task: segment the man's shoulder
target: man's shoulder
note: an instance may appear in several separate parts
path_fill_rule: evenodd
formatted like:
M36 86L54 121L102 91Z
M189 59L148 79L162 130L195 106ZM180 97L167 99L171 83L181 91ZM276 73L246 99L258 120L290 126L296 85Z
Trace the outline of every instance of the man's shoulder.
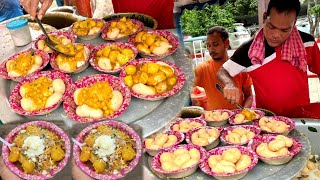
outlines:
M299 33L301 38L304 44L306 42L311 42L315 41L314 37L311 35L307 33L303 32L299 30Z
M252 38L247 41L243 43L239 46L237 50L239 51L243 51L248 52L248 51L250 47L253 42L254 38Z

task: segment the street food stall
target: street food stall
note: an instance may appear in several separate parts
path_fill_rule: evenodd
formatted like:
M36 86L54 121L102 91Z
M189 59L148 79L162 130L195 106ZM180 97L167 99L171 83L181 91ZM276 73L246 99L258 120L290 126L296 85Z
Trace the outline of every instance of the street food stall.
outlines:
M51 39L58 43L56 47L60 54L46 46L46 39L37 24L29 25L32 38L32 42L25 46L19 47L15 46L5 22L0 24L0 77L0 96L2 100L0 106L0 118L5 125L0 126L3 145L2 150L4 162L10 170L22 178L53 178L65 167L70 157L74 158L75 164L86 174L96 179L120 178L131 179L137 174L137 179L157 179L178 178L199 179L274 179L291 179L308 165L311 172L319 167L312 169L309 160L311 154L319 154L320 150L316 144L319 136L320 124L312 119L290 118L278 116L267 116L269 112L256 109L204 111L201 107L189 106L190 92L194 79L192 61L186 57L173 29L160 31L154 30L158 24L152 17L141 14L127 13L118 14L101 19L88 19L72 14L63 12L51 12L44 17L43 22L48 22L45 27ZM15 148L29 156L23 147L32 142L43 146L39 132L46 134L56 134L58 139L54 145L50 145L49 149L56 148L51 153L53 171L41 171L41 165L28 169L25 161L15 157L13 153ZM22 74L15 68L26 57L37 68ZM55 27L54 16L67 19L62 27ZM38 104L29 100L44 92L50 94L41 96ZM17 126L4 134L2 128L7 127L16 122ZM317 166L318 158L312 155L313 166ZM121 31L123 27L133 31ZM43 104L43 97L49 97ZM282 127L277 129L270 128L273 126ZM26 161L34 165L38 159L32 162ZM227 166L232 169L226 173ZM121 156L112 156L118 152ZM107 166L105 162L114 162ZM53 152L61 152L58 156ZM75 132L66 133L62 130Z

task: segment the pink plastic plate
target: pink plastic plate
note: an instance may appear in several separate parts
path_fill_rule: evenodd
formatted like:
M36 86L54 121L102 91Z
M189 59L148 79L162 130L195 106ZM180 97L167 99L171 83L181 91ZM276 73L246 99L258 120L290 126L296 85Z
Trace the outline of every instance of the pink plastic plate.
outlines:
M159 62L164 63L173 68L174 70L175 75L177 79L177 81L175 85L171 90L161 94L149 95L145 95L139 94L130 89L131 93L133 96L141 99L150 100L158 100L163 99L167 97L171 96L179 92L179 91L183 86L186 80L186 79L184 74L181 69L174 64L164 61L155 59L147 58L142 58L132 61L128 62L126 66L131 65L137 66L148 62L152 62L156 63ZM125 67L121 70L120 77L123 80L125 77L126 76Z
M31 51L30 49L22 52L20 52L18 53L8 58L8 59L1 63L0 68L0 77L7 79L10 79L19 82L24 78L28 76L32 75L40 71L44 68L45 68L48 63L49 63L50 59L50 58L49 54L43 51L39 50L34 50L34 54L36 55L36 54L41 56L43 62L41 66L34 72L33 73L22 76L16 77L9 77L8 74L6 66L6 64L9 60L13 60L17 58L20 54L30 53Z
M103 72L113 74L119 73L124 67L125 66L121 66L120 68L113 70L108 70L102 69L102 68L98 66L97 62L95 60L97 52L107 46L117 46L121 48L131 49L134 53L134 54L133 58L129 59L129 61L127 62L134 60L138 53L137 49L132 45L128 43L116 42L114 43L108 43L97 46L94 48L91 54L91 57L89 61L92 67L97 70Z
M10 106L12 110L21 115L29 116L42 115L47 114L51 112L56 109L65 98L67 95L68 90L70 90L72 84L72 80L70 76L63 73L59 71L53 70L51 71L45 71L39 72L31 76L29 76L24 79L19 83L17 84L10 94L9 101ZM53 80L56 79L62 79L65 85L65 92L62 99L60 99L57 103L50 107L43 109L35 111L29 112L24 110L21 106L21 101L22 97L20 93L20 89L23 84L32 82L33 81L44 76Z
M113 127L125 132L133 139L136 144L135 143L136 156L130 163L127 167L123 169L117 174L97 174L92 168L88 167L85 163L81 162L79 158L80 154L80 150L79 146L75 145L73 147L73 153L76 165L86 173L92 177L96 179L118 179L122 178L133 169L136 167L141 157L142 147L141 140L138 134L130 127L124 123L117 121L111 120L107 120L109 121L104 121L95 123L83 129L77 137L76 140L83 144L85 137L89 134L91 130L96 129L98 126L105 125Z
M18 167L13 163L9 162L8 158L10 153L9 149L6 145L2 145L2 153L4 162L7 167L13 172L20 177L24 179L40 180L52 178L52 177L65 167L70 157L71 148L70 141L66 133L61 129L57 126L55 124L43 121L33 121L26 123L22 124L15 128L6 136L5 140L10 143L12 143L14 139L18 134L21 130L23 130L28 126L33 125L47 129L59 136L63 141L65 144L64 148L65 152L65 156L63 160L62 160L57 164L56 168L50 170L48 174L44 175L42 174L36 175L26 174L22 169Z
M113 119L117 117L125 111L128 107L131 101L131 96L130 91L126 85L122 82L120 78L111 75L105 74L93 74L95 75L90 75L82 78L75 82L72 86L68 92L64 102L63 107L68 117L78 122L86 123L90 122L99 121L105 119ZM114 89L112 90L117 90L121 92L123 96L123 102L119 109L111 115L110 116L99 119L95 119L91 118L81 117L76 114L76 110L77 106L75 103L74 98L74 93L76 89L81 88L87 87L92 85L97 82L107 82Z

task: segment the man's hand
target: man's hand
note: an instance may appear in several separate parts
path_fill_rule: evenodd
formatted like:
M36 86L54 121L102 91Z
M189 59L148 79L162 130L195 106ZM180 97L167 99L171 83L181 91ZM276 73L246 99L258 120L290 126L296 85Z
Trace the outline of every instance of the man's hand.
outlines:
M226 85L223 90L224 90L224 98L229 102L232 104L240 103L240 97L241 97L240 93L241 91L233 84L226 84Z
M51 5L53 1L54 0L20 0L21 3L24 8L30 15L33 21L35 17L37 15L37 17L41 20L45 13ZM37 14L37 12L37 11L39 3L41 4L40 8Z

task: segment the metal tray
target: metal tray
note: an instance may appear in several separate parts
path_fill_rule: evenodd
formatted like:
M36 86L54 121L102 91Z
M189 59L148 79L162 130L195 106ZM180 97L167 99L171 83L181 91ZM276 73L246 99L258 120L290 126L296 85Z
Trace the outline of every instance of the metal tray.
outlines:
M182 48L180 47L175 53L163 59L164 60L176 64L184 73L186 77L186 82L183 88L176 94L162 100L154 101L150 101L139 99L132 97L131 103L124 113L116 119L126 123L140 126L143 130L143 136L149 135L163 127L166 123L176 116L182 107L188 102L190 89L193 83L194 75L191 60L186 57ZM18 115L11 110L8 101L10 93L17 83L10 80L1 79L0 80L0 97L3 101L0 101L0 119L9 122L14 122L23 119L32 120L36 119L49 120L62 120L70 127L77 123L67 117L63 109L62 105L50 114L42 116L25 117ZM8 57L16 53L30 48L31 44L20 48L13 45L10 35L5 28L0 31L0 45L1 43L0 52L0 62L4 61ZM103 73L97 71L90 66L86 70L78 74L72 75L71 76L74 82L80 78L92 74ZM78 40L79 43L89 43L96 46L107 42L99 37L93 40L87 41ZM47 69L51 69L50 65ZM32 32L33 34L38 32Z

